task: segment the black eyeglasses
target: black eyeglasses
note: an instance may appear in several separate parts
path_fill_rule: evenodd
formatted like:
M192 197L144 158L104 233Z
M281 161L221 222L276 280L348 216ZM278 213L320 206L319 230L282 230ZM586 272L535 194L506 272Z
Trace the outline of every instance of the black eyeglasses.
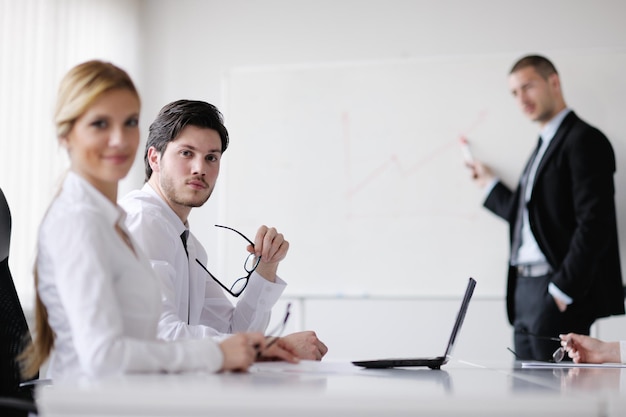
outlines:
M220 285L227 292L234 297L239 297L246 287L251 275L257 267L262 257L258 257L253 253L247 256L244 262L244 269L247 273L247 275L237 279L230 287L230 288L221 283L196 257L196 262L210 275L212 279ZM245 239L254 248L254 243L240 232L230 227L219 225L215 225L215 226L233 231Z
M561 362L564 358L566 352L564 347L561 346L553 352L552 356L551 361L557 363ZM521 333L543 340L561 342L561 339L557 337L552 337L539 335L526 331ZM509 348L506 348L515 355L517 359L521 359L516 352Z
M290 315L290 311L291 303L288 303L286 309L285 314L282 321L271 331L267 333L266 338L266 343L264 349L265 350L267 349L279 340L286 327L286 324ZM257 357L261 356L262 351L257 352Z

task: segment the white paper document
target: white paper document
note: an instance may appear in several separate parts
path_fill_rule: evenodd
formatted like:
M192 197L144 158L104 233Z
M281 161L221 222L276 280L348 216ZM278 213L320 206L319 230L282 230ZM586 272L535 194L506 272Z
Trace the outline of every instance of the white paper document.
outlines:
M626 364L614 363L593 364L585 363L561 362L557 363L547 362L532 361L530 362L522 362L522 368L542 368L546 369L563 368L626 368Z

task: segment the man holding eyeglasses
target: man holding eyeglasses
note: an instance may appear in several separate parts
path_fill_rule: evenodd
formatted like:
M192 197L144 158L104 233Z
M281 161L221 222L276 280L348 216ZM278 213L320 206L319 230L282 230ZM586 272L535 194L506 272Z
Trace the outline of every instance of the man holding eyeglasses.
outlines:
M222 226L224 233L237 233L242 239L242 261L246 246L250 254L245 264L245 275L231 286L227 285L206 268L208 254L189 229L188 217L192 208L201 206L209 199L217 181L222 154L227 148L229 139L220 111L214 106L203 101L179 100L164 106L151 125L144 155L146 183L141 190L132 191L118 203L127 211L126 226L150 259L152 266L162 281L164 310L159 324L159 336L166 339L213 337L219 339L236 332L264 331L269 321L271 310L287 285L277 275L277 268L288 252L289 244L275 228L264 226L259 228L253 241L234 229ZM286 347L302 359L320 360L328 350L311 330L284 336ZM225 295L224 291L239 299L235 306Z

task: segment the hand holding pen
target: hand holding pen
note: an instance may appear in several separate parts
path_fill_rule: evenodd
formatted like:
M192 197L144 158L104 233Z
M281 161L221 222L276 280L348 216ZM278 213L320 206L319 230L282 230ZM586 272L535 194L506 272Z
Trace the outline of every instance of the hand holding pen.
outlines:
M495 176L489 168L481 162L475 159L471 151L469 140L464 136L460 136L459 141L465 165L471 170L472 178L477 185L481 188L483 188L493 180Z

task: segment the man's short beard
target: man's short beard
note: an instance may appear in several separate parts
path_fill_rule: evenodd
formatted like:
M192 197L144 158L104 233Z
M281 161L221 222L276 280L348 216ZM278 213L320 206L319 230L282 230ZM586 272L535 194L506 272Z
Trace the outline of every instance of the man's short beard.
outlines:
M174 193L170 198L172 202L179 205L192 208L195 208L203 206L209 198L211 194L210 192L207 197L200 202L194 201L196 200L179 199L177 195Z
M195 200L191 200L180 198L175 188L170 181L165 180L162 176L161 179L160 184L162 192L166 195L164 196L173 203L181 206L193 208L200 207L206 203L210 197L213 190L209 187L209 192L207 196L202 201L198 202Z
M208 199L207 197L207 199L200 203L191 202L187 202L172 200L175 203L186 207L195 208L203 206L204 204Z

